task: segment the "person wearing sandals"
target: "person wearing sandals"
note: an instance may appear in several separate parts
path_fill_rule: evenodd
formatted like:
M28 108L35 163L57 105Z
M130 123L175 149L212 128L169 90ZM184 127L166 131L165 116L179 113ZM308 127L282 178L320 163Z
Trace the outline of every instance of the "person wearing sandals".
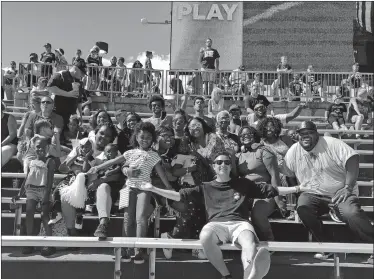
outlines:
M248 210L250 198L272 198L280 194L284 195L306 190L307 185L302 185L294 187L275 187L265 183L257 184L246 178L235 178L231 179L230 174L232 167L232 158L226 151L212 156L213 166L214 172L216 177L213 181L200 184L194 187L188 188L184 188L177 192L173 190L166 190L155 187L149 183L141 185L140 189L144 191L150 191L163 197L177 201L182 201L203 196L205 205L208 223L203 227L199 237L207 258L221 275L223 279L233 279L225 263L220 246L221 243L230 243L241 248L243 252L241 256L244 272L244 279L262 279L268 272L270 268L270 252L264 247L258 248L257 245L259 241L255 231L249 220L249 212Z

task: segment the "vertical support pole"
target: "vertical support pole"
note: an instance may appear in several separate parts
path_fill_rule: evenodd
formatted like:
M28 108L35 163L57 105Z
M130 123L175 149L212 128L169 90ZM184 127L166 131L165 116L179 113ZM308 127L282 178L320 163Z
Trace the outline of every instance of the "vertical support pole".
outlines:
M334 255L334 279L341 279L340 271L340 267L339 256L336 252Z
M299 217L297 212L295 208L295 221L296 223L300 223L301 221L300 222L300 217Z
M156 249L154 248L152 248L150 253L149 256L149 279L155 279L155 272L156 262L155 264L156 258Z
M157 238L160 236L160 207L158 206L157 205L156 210L154 225L154 237Z
M308 242L312 242L313 239L312 234L311 232L308 232Z
M14 230L14 235L15 235L19 236L21 233L21 226L22 208L22 204L17 204L17 208L15 210Z
M114 279L120 279L121 277L121 248L119 247L115 248L114 249L115 262L114 273Z

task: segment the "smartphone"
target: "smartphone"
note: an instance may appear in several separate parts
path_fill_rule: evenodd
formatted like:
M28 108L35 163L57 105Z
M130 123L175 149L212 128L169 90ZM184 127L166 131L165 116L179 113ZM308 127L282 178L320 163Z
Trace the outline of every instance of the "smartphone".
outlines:
M165 119L166 115L167 115L166 111L162 111L161 116L161 120Z

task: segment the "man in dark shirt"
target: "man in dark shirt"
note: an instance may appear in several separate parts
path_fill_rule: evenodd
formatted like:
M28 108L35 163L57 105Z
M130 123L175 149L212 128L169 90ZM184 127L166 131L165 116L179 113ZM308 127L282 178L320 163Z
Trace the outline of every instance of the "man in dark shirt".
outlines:
M274 196L298 192L307 188L305 186L287 187L280 187L276 188L270 185L264 184L257 184L245 178L230 179L231 165L231 161L229 153L221 153L216 156L213 165L216 175L216 180L191 188L185 188L177 192L162 189L155 187L148 183L141 186L140 189L150 191L170 199L178 201L192 198L193 199L203 198L205 205L208 223L204 226L200 234L200 240L207 257L212 264L221 274L226 279L232 278L225 264L219 244L231 242L234 245L239 245L242 249L242 259L245 279L261 279L266 275L270 267L270 256L268 251L262 247L257 249L258 238L252 225L249 221L249 198L255 198L262 199L276 197Z
M78 117L81 118L82 114L81 97L82 99L83 89L82 82L80 81L85 74L86 76L86 65L84 61L76 61L74 65L68 70L59 72L54 74L50 79L47 84L47 88L50 93L55 95L54 102L55 100L55 112L63 117L65 128L69 120L70 116L77 113Z
M83 60L84 61L83 57L82 59L81 57L82 53L80 49L77 49L76 54L76 56L72 58L72 64L73 66L75 62L78 61L78 62Z
M41 70L41 75L44 77L48 77L48 78L52 75L53 71L53 68L52 63L57 61L56 60L55 53L51 52L51 45L50 43L46 43L44 46L46 51L41 54L41 57L40 62L47 65L42 65Z
M258 104L263 104L266 108L270 108L271 113L273 114L273 109L270 102L269 101L264 95L260 95L255 91L251 91L251 95L246 96L244 100L245 106L246 109L249 114L254 113L254 107Z
M203 86L204 94L209 96L213 88L213 82L215 81L216 75L216 71L219 71L219 60L220 56L217 50L212 48L212 39L208 38L206 40L206 47L200 49L199 57L199 61L202 67L201 70L205 72L202 72Z
M213 118L211 118L205 115L204 114L205 101L203 97L199 96L197 96L194 100L194 105L193 107L195 112L194 116L197 116L203 119L212 130L213 131L215 131L216 127L215 119ZM190 118L189 115L188 118Z

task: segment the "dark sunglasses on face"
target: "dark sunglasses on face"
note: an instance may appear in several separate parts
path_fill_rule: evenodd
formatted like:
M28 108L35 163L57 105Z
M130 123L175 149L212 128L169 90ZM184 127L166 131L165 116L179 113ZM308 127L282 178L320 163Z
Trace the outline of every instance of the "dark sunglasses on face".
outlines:
M263 110L266 108L262 106L260 107L258 107L254 109L256 111Z
M52 102L50 101L42 101L41 104L52 104Z
M229 160L216 160L214 163L218 165L222 165L224 163L226 165L231 165L231 161Z

